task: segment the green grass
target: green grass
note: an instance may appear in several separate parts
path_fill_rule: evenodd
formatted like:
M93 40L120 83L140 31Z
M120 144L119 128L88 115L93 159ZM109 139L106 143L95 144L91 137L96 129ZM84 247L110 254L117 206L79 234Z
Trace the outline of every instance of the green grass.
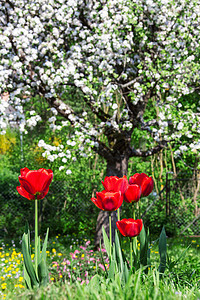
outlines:
M195 286L189 289L184 287L180 288L175 286L167 281L159 279L158 273L154 271L150 271L148 277L140 275L142 273L137 273L131 277L129 282L122 288L119 278L112 282L101 278L97 276L92 279L88 285L80 285L80 283L75 283L71 285L67 283L62 285L58 284L50 284L47 288L42 288L36 291L26 291L18 296L15 296L15 299L77 299L103 299L122 299L126 300L141 299L170 299L197 299L200 297L200 293ZM8 297L12 298L13 294L8 292Z
M23 278L22 269L22 260L21 249L14 242L0 245L0 299L95 299L196 299L200 299L200 262L199 258L200 250L200 238L184 238L168 239L168 253L171 261L164 275L161 279L157 271L159 260L159 255L157 242L152 243L151 252L151 258L152 266L147 275L139 271L133 274L126 286L122 287L118 277L112 282L103 278L104 272L99 252L93 252L91 245L83 236L80 240L70 236L58 236L49 240L47 255L50 274L49 285L36 291L30 291L26 290ZM122 242L124 252L127 253L128 245L128 241L123 237ZM106 258L105 253L103 253L105 260ZM173 264L178 260L177 264ZM108 269L108 264L105 265Z

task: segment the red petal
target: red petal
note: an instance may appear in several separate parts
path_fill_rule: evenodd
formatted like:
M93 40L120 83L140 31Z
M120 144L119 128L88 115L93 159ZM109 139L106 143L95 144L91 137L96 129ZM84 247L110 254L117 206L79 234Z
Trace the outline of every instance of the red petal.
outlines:
M113 211L117 209L121 206L123 201L123 197L121 193L122 192L108 192L102 191L104 192L98 192L96 193L97 199L101 204L104 210L109 211Z
M29 169L25 167L26 168L23 168L20 170L21 176L26 176L26 175L30 170Z
M24 177L20 176L19 177L19 181L22 187L29 193L33 195L38 191L36 190L35 190L34 186L27 181Z
M148 196L152 191L154 186L154 182L152 178L153 177L148 177L144 179L142 185L141 184L142 192L142 196Z
M104 183L102 180L103 187L104 185L105 190L109 192L110 191L116 191L116 184L119 178L116 176L106 176L104 180Z
M105 191L101 191L103 192L96 192L96 196L99 201L103 202L106 194L108 193Z
M138 202L141 196L141 188L140 186L136 184L131 184L133 185L129 185L125 193L124 194L124 199L127 203Z
M118 205L116 209L118 209L120 206L121 208L121 206L123 202L123 195L120 191L119 193L120 195L119 194Z
M127 236L132 237L138 236L141 231L142 227L142 223L141 225L140 222L137 222L142 220L140 220L128 219L127 226L126 231L127 229Z
M123 219L120 221L116 222L118 228L122 235L130 237L138 236L140 233L142 229L143 224L141 219L136 220L129 218L131 219Z
M102 204L104 208L105 211L115 211L117 206L116 199L113 197L107 197L103 203Z
M123 178L119 178L116 184L116 191L121 191L122 193L123 195L126 190L128 186L128 180L126 176L121 177Z
M48 172L48 176L46 180L46 182L44 182L44 184L42 188L42 191L45 192L46 190L47 189L48 189L50 184L51 184L53 177L53 171L49 169L50 170L45 170Z
M128 236L126 234L126 223L123 221L127 219L122 219L124 220L118 221L116 223L117 227L122 235L124 236Z
M105 181L101 181L102 185L103 185L105 190L106 190L107 186L107 177L108 179L107 175L104 180Z
M104 207L103 209L102 205L100 201L97 201L99 200L93 197L92 199L91 197L91 200L96 206L102 210L104 210Z
M28 193L22 186L19 186L16 188L19 194L24 197L28 199L29 200L35 200L35 196Z
M25 178L28 183L32 186L32 190L36 191L34 193L34 194L37 192L42 193L47 189L53 178L53 172L45 169L43 168L42 168L38 170L34 170L30 171L27 173Z
M49 190L49 187L39 195L37 195L37 199L39 200L44 198L47 194Z
M143 180L146 178L148 178L148 176L144 173L138 174L140 173L137 173L135 174L129 178L129 184L135 184L142 185Z

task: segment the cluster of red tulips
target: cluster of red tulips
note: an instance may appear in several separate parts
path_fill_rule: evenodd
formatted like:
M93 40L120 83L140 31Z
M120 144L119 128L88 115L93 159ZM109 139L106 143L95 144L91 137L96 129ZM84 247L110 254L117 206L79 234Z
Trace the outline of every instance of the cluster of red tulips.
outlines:
M20 186L16 187L19 194L29 200L34 200L35 204L35 268L33 267L30 255L30 247L29 243L30 237L30 232L24 234L22 240L22 248L24 260L24 271L25 269L24 277L28 287L30 288L45 284L48 278L48 274L46 266L46 250L48 234L48 229L42 251L40 251L40 246L38 232L38 200L43 199L47 194L49 190L49 186L53 178L53 174L52 170L42 168L38 170L30 170L27 168L23 168L19 177ZM116 224L121 234L124 236L130 237L130 241L134 237L139 235L143 227L143 223L141 219L135 220L135 213L133 214L133 218L125 219L120 220L119 213L119 209L123 202L123 200L128 203L132 203L134 212L134 203L139 201L141 197L147 196L152 192L154 183L152 178L147 176L145 173L137 173L128 179L125 175L121 178L115 176L105 177L105 179L102 183L104 187L104 190L96 193L96 198L91 198L92 201L99 209L110 212L118 210L118 220ZM111 246L112 242L111 231L111 215L109 216L110 230L110 257L111 255ZM131 271L133 262L132 257L132 243L130 242ZM41 278L41 271L44 276ZM33 271L29 274L29 270Z
M120 178L116 176L105 177L105 179L102 183L104 187L104 191L96 193L96 198L91 198L92 202L99 208L102 210L111 212L119 209L123 202L123 200L128 203L133 203L138 202L141 197L147 196L152 192L154 184L152 177L148 177L145 173L137 173L132 176L128 180L126 176ZM116 224L120 232L124 236L133 237L138 236L142 229L143 224L141 219L134 220L136 219L128 218L130 219L126 219L118 220Z

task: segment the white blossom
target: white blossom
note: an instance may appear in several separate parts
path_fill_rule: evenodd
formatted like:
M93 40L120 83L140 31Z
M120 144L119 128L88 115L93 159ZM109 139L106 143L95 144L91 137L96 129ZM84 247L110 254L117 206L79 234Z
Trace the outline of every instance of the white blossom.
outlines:
M149 0L145 1L137 0L113 0L104 5L99 5L99 1L49 0L39 0L29 1L21 0L12 5L8 2L1 6L0 17L1 22L0 37L0 95L9 90L8 100L0 100L0 131L4 133L7 126L12 124L25 133L27 129L31 130L42 120L34 105L27 114L26 105L31 98L42 94L43 99L50 103L56 99L54 106L48 112L50 130L67 130L69 125L73 127L71 135L66 142L67 146L77 147L85 156L89 155L90 147L98 147L98 139L108 129L116 133L133 130L135 122L142 121L142 113L135 117L137 106L143 107L147 105L146 100L147 93L152 92L154 99L150 99L155 107L156 121L153 125L144 127L152 132L150 141L159 141L168 135L168 139L179 139L185 134L189 138L195 139L194 145L198 145L198 137L193 131L200 133L199 125L195 127L192 123L200 124L200 116L191 109L190 115L185 114L182 97L193 92L192 86L198 85L200 74L198 51L200 42L199 25L200 4L197 0L185 1L162 0L158 1ZM58 158L70 159L72 153L67 153L64 146L59 148L49 145L42 141L37 144L44 149L46 156L51 162ZM69 106L68 103L76 104L76 100L79 95L85 104L78 111ZM102 115L91 122L91 114L85 111L91 106L94 113ZM56 119L59 109L65 116L65 120ZM192 133L184 133L183 129L188 126ZM124 93L122 86L127 84L128 88ZM169 133L168 123L170 124L173 132ZM87 26L83 23L82 17L86 20ZM152 39L152 25L155 31ZM106 118L102 116L105 112Z
M62 170L66 168L64 166L60 166L59 169L60 172Z
M66 172L67 176L68 175L72 174L72 171L68 169Z
M177 127L178 130L182 130L184 126L183 122L180 122Z

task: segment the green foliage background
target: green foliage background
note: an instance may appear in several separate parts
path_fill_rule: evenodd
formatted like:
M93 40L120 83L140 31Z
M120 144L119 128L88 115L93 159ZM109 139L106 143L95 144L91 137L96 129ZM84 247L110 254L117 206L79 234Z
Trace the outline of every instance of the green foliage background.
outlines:
M48 118L52 116L50 109L44 100L37 97L27 104L26 111L27 116L30 116L30 111L34 110L42 115L42 121L38 123L36 127L21 136L17 129L8 129L6 135L0 138L0 204L1 208L0 225L0 236L16 236L22 235L26 219L33 230L34 203L22 197L17 193L16 188L19 184L18 178L21 168L26 167L30 169L49 168L53 170L54 174L54 179L50 187L50 190L46 198L40 202L40 212L41 226L40 230L44 233L49 226L51 235L58 234L73 233L77 235L83 232L87 232L88 236L94 236L97 216L99 211L91 201L91 197L95 196L95 192L103 190L101 183L105 176L106 164L100 157L95 154L88 157L80 156L78 146L73 149L68 146L66 142L70 137L74 130L70 124L60 131L52 131L48 125ZM153 177L155 184L154 193L140 201L140 210L142 214L148 208L165 185L167 172L179 174L189 172L192 177L193 168L198 168L198 153L189 152L183 154L181 159L172 155L179 145L171 143L167 148L159 153L147 158L131 158L129 162L128 177L136 173L140 173L144 172ZM165 192L152 207L144 217L144 222L153 234L159 233L164 224L168 235L174 235L178 232L174 223L173 216L166 216ZM77 161L71 162L65 166L71 170L72 174L66 175L65 171L58 171L61 161L51 162L42 156L43 150L37 146L40 139L44 139L46 143L53 145L63 144L65 148L73 151ZM132 145L143 150L149 148L151 138L148 133L137 128L134 132L132 139ZM179 100L184 105L184 109L197 109L197 105L199 98L192 95ZM147 122L153 114L156 118L156 111L153 98L148 104L144 117ZM125 218L131 217L131 206L123 202L121 216ZM178 207L184 211L180 199L179 193L173 195L172 203L174 208ZM186 212L193 218L193 207L190 199L186 199L191 208ZM79 97L79 102L77 102L77 111L81 106ZM67 101L73 101L70 97ZM58 116L58 122L62 119Z

